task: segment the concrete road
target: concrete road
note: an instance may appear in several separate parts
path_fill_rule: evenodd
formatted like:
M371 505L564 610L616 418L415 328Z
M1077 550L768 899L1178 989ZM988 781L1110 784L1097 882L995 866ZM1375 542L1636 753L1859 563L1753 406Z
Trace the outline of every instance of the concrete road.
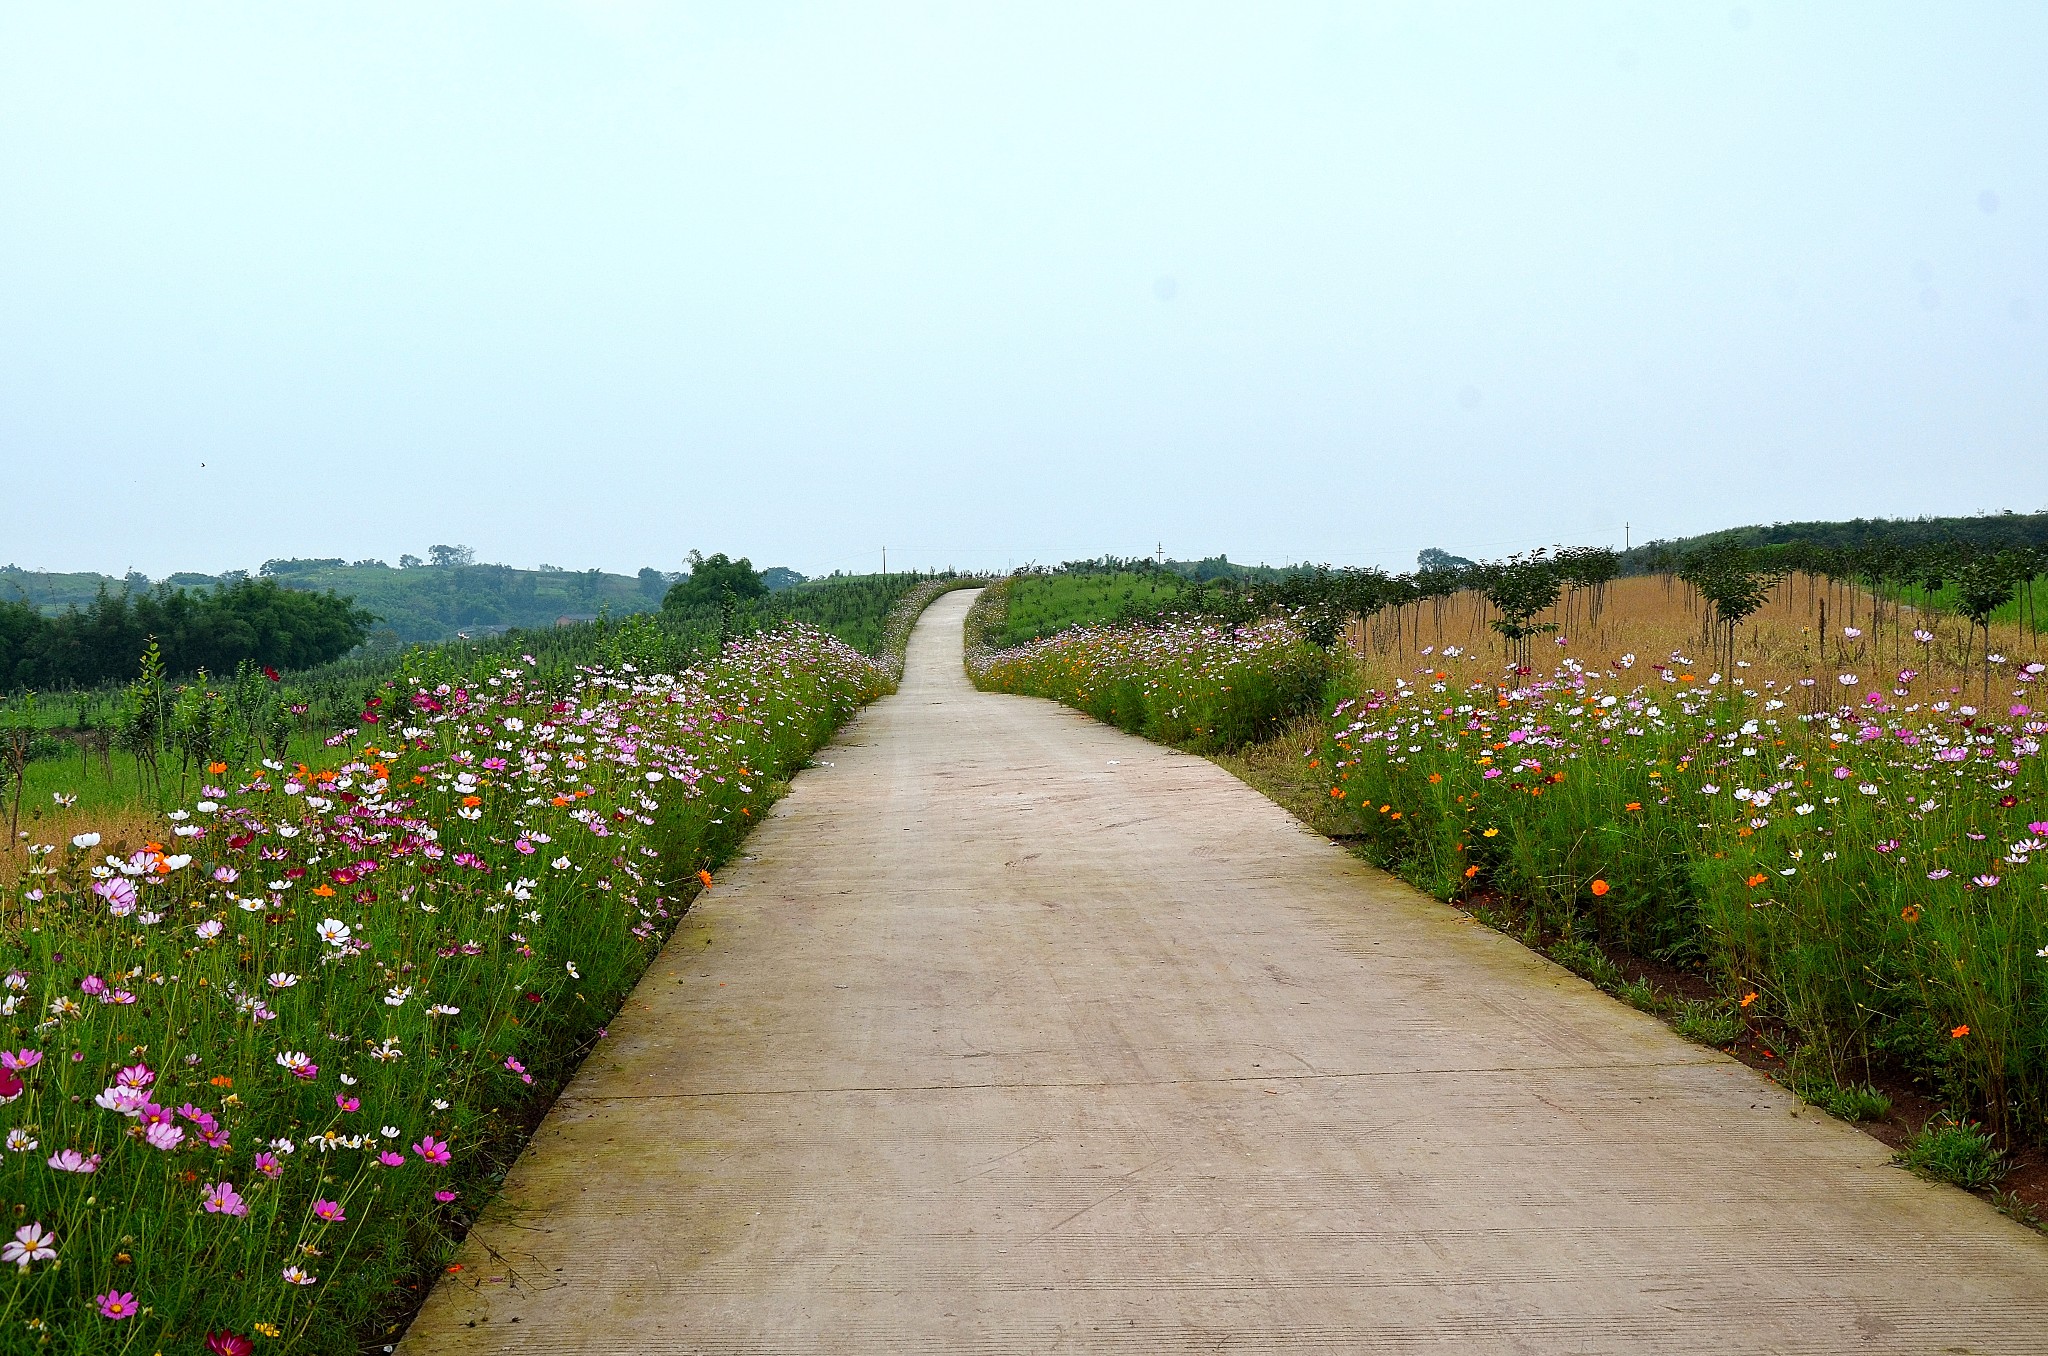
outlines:
M544 1126L400 1349L409 1356L449 1353L972 1353L1383 1352L2048 1352L2048 1243L1962 1193L1909 1177L1873 1139L1803 1108L1772 1084L1346 855L1211 764L1134 740L1047 702L974 693L959 669L965 594L942 598L916 630L902 692L872 709L827 750L678 931Z

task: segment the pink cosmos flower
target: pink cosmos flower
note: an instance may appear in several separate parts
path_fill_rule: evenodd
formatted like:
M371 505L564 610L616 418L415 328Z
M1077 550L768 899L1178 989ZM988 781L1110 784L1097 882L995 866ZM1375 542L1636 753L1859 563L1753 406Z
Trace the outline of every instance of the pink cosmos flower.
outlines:
M16 1231L15 1238L0 1249L0 1263L15 1263L22 1272L28 1270L33 1262L57 1259L56 1235L47 1231L39 1221L24 1226Z
M12 1071L23 1072L34 1067L41 1062L42 1056L39 1051L24 1048L18 1051L0 1051L0 1066Z
M345 1222L346 1217L340 1204L329 1200L316 1200L313 1209L314 1215L325 1222Z
M437 1190L434 1194L434 1198L437 1202L445 1204L453 1201L459 1196L457 1192L450 1190Z
M283 1169L281 1161L275 1153L263 1151L254 1155L253 1166L267 1178L274 1180L281 1176Z
M414 1152L431 1164L444 1165L452 1160L448 1143L435 1141L431 1135L423 1135L422 1140L411 1146Z
M360 1100L342 1093L337 1093L335 1097L336 1106L342 1111L349 1113L357 1111L360 1106Z
M153 1147L166 1152L173 1150L182 1142L185 1136L185 1130L172 1125L157 1124L149 1126L144 1138Z
M137 1089L145 1088L155 1081L156 1074L144 1063L123 1068L116 1074L115 1085Z
M79 988L82 993L88 996L98 996L107 992L108 986L102 978L96 975L89 975L80 981Z
M311 1275L296 1265L290 1265L283 1269L282 1278L286 1282L294 1285L305 1286L315 1284L318 1278Z
M245 1216L248 1212L247 1204L230 1181L217 1184L207 1184L202 1187L205 1210L210 1213L221 1213L236 1217Z
M402 1166L405 1160L402 1154L387 1150L379 1153L379 1162L385 1167L397 1167Z
M120 1292L111 1290L93 1297L98 1306L102 1317L112 1320L121 1320L132 1316L140 1310L132 1292Z
M72 1149L63 1149L52 1155L47 1161L47 1165L54 1170L73 1173L88 1174L95 1172L101 1163L103 1157L95 1152L89 1159Z
M134 882L121 875L95 882L91 888L93 892L108 901L109 911L116 916L125 916L133 912L136 906L137 892Z

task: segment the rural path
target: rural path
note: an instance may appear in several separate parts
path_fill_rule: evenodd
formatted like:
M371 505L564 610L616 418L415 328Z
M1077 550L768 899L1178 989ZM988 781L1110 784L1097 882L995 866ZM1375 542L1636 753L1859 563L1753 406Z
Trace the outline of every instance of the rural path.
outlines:
M1962 1193L1911 1178L1870 1138L1808 1110L1741 1064L1691 1044L1520 947L1356 861L1208 762L1132 739L1048 702L973 692L959 666L965 593L939 600L915 630L903 689L847 728L686 919L547 1121L406 1338L401 1356L513 1352L706 1354L1333 1352L2028 1352L2048 1351L2048 1243Z

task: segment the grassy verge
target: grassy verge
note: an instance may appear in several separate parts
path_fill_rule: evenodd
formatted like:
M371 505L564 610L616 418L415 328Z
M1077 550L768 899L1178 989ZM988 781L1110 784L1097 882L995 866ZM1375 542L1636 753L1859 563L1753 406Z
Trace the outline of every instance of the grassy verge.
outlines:
M1195 619L1163 619L1155 625L1071 629L1049 638L1005 649L988 649L985 637L1004 633L1003 619L1017 584L987 589L970 613L967 666L976 685L985 689L1052 698L1133 733L1197 751L1223 751L1258 741L1319 702L1332 670L1329 653L1312 645L1284 618L1236 626Z

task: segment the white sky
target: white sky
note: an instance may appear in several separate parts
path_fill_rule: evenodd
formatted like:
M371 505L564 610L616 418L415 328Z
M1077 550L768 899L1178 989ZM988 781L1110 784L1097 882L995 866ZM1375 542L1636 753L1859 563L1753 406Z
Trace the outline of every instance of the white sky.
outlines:
M1113 552L1408 565L1423 545L1477 554L1790 518L2042 508L2048 491L2048 5L2016 4L1140 4L491 4L11 5L0 19L0 562L61 569L224 570L280 555L396 556L452 540L508 564L675 568L692 545L805 569L992 565Z

